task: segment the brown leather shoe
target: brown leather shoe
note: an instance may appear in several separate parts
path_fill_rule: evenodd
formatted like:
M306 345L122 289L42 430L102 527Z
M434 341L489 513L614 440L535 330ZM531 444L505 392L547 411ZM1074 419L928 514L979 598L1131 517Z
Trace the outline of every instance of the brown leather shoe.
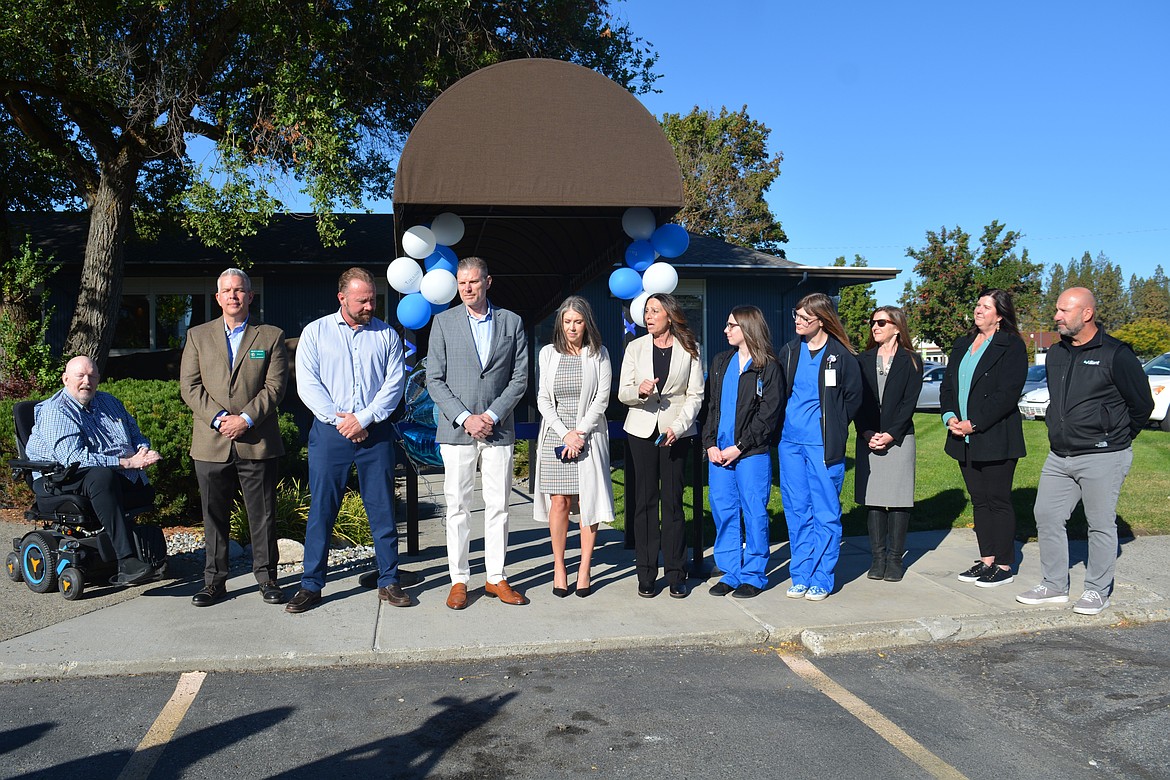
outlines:
M465 584L461 583L456 583L451 586L449 595L446 601L447 607L454 610L463 610L467 605L467 589Z
M489 583L485 584L485 592L487 596L499 598L502 603L513 605L524 605L529 602L522 594L515 590L508 584L506 580L502 580L495 584Z
M382 587L378 589L378 596L380 600L386 602L395 607L409 607L413 605L412 600L398 584L394 584L386 587Z

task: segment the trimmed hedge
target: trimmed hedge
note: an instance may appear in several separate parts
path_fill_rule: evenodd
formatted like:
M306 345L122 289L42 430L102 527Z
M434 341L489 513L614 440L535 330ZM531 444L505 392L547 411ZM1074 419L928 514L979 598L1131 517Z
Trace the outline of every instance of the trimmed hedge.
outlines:
M178 381L140 380L125 379L102 383L100 389L117 397L137 421L143 433L162 457L161 463L148 469L148 474L156 489L156 512L147 520L162 525L197 525L202 523L198 485L190 452L193 421L191 411L181 400ZM304 471L304 460L299 431L291 414L283 413L278 417L287 455L282 460L282 473L295 475ZM0 455L5 461L16 456L12 408L20 399L0 400ZM5 482L4 503L10 506L23 506L31 500L31 493L21 484Z

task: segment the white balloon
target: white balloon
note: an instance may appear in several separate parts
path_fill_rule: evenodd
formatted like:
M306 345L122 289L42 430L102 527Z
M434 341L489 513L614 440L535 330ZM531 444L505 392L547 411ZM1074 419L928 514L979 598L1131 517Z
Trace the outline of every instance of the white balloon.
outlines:
M444 212L435 217L430 228L433 233L437 243L446 246L452 246L456 244L463 238L465 231L464 223L458 215L450 212Z
M644 317L646 304L650 294L649 292L643 292L632 300L629 306L632 319L639 327L645 327L645 321Z
M673 266L665 262L655 262L648 267L643 274L643 289L650 293L672 293L678 284L678 273Z
M630 207L624 213L622 219L623 230L629 237L635 240L645 240L650 238L656 227L654 214L649 208L641 207Z
M392 288L403 294L411 294L419 291L424 272L418 261L410 257L403 256L396 259L390 263L387 269L387 279Z
M446 269L435 268L425 274L421 280L420 292L426 300L433 304L446 304L454 298L457 292L457 281L455 275Z
M405 253L411 257L420 260L430 256L435 251L436 241L433 232L425 226L414 226L405 231L402 241Z

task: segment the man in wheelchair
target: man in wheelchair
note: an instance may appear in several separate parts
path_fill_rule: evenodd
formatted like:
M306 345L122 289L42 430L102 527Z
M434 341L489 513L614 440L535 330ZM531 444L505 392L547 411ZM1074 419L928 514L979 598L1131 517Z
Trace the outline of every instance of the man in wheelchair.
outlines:
M87 497L98 519L109 536L118 560L117 584L140 585L154 578L154 567L139 558L136 551L133 518L125 516L124 507L136 507L153 504L154 489L149 483L144 469L161 460L123 404L112 395L98 391L99 373L91 358L79 355L68 362L63 378L64 388L36 406L34 425L25 449L28 460L53 461L62 464L78 464L64 482L58 477L36 473L32 488L39 499L66 494L80 494Z

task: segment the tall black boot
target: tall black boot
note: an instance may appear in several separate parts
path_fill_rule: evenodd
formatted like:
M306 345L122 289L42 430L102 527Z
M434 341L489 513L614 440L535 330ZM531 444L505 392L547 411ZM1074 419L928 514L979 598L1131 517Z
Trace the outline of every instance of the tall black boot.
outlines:
M887 566L886 548L887 526L887 512L879 509L869 509L867 517L867 521L872 560L871 566L867 575L867 579L880 580L886 576Z
M904 573L903 558L910 516L910 512L903 510L891 510L889 514L889 544L884 577L885 581L897 582L902 580Z

